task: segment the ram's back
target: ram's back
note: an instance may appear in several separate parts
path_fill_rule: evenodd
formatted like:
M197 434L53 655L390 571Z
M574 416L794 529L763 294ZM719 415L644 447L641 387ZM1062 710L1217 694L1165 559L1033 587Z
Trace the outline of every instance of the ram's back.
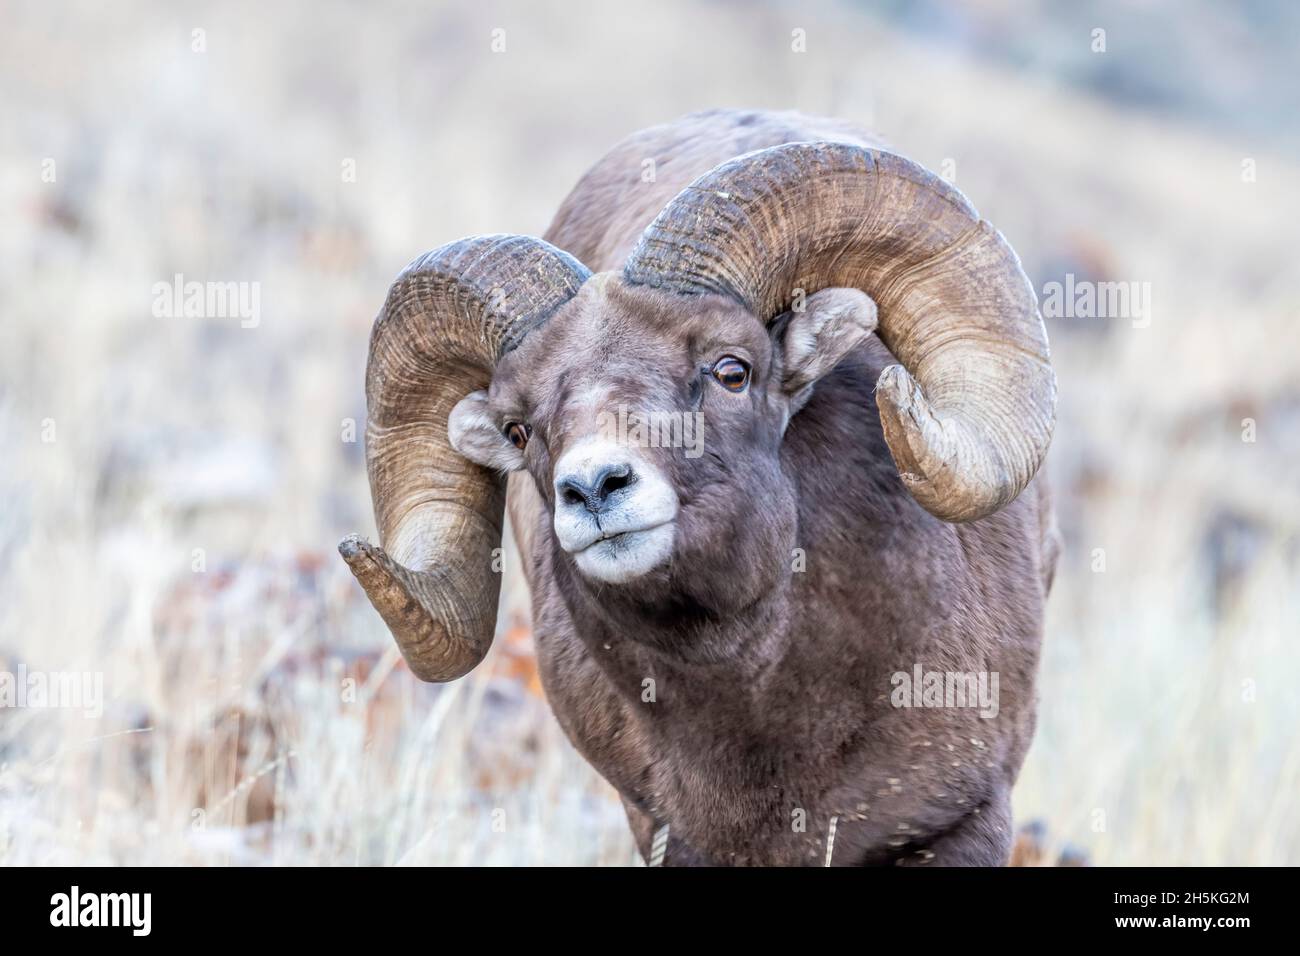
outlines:
M884 144L864 129L842 121L789 112L716 110L691 114L673 122L639 131L617 144L584 175L560 207L544 238L578 258L594 272L618 269L629 256L642 232L671 200L692 181L719 164L751 151L794 142L831 141L878 147Z

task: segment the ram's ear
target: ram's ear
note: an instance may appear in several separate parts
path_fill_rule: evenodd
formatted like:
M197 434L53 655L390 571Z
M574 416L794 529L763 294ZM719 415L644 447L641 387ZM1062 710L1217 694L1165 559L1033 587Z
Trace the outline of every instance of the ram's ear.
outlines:
M782 389L792 400L791 415L806 402L816 381L832 370L849 351L868 337L877 326L877 310L874 301L860 290L849 288L829 288L808 296L801 309L794 309L782 316L777 326L782 362Z
M525 463L521 451L512 444L488 413L488 396L486 391L480 390L470 394L456 404L448 418L448 437L453 448L464 457L482 466L504 472L522 469Z

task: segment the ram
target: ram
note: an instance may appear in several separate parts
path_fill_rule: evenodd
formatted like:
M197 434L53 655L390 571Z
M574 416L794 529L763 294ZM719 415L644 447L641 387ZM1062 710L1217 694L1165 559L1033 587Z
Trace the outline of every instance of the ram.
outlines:
M1034 728L1036 667L1057 545L1046 488L1036 476L1054 429L1055 380L1034 293L1012 249L953 187L849 124L796 114L712 111L632 135L590 170L564 202L544 239L498 234L455 241L417 259L394 282L372 332L367 373L367 463L381 547L351 535L339 549L420 679L445 682L468 673L490 649L500 586L494 566L507 500L531 590L538 661L548 700L571 742L619 792L642 855L667 864L1004 864L1012 842L1009 796ZM701 444L635 441L610 423L666 419L687 416L703 430Z

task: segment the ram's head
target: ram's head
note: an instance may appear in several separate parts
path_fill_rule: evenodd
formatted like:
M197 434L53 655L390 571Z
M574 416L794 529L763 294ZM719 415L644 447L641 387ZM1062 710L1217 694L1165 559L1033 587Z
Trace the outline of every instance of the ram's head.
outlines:
M499 584L491 552L500 545L504 498L501 471L527 468L551 512L556 543L585 579L624 588L642 587L671 568L684 574L709 541L737 556L763 549L770 526L729 523L727 509L782 490L778 457L782 434L817 379L875 328L900 363L881 374L875 395L886 439L905 486L925 509L945 521L977 520L1012 501L1034 475L1046 451L1054 422L1055 382L1033 292L1012 250L955 189L898 155L843 144L813 143L772 147L721 165L685 189L651 224L620 274L592 274L571 256L536 238L486 235L450 244L415 261L395 282L373 332L367 376L367 461L382 549L351 536L339 548L393 633L414 673L426 680L450 680L471 670L491 646Z

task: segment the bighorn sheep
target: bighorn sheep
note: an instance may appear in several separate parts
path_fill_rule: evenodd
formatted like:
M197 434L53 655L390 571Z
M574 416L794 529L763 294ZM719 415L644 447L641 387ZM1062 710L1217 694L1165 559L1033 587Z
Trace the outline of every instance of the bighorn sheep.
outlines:
M1054 428L1055 380L1034 293L1012 249L953 187L848 124L793 114L716 111L634 134L588 172L563 204L544 239L496 234L455 241L417 259L396 279L372 331L367 376L369 477L382 548L350 535L339 548L419 678L444 682L466 674L485 656L493 636L500 578L493 569L507 495L532 593L537 654L547 697L568 738L620 794L641 852L670 864L1003 864L1011 846L1009 795L1034 729L1036 663L1057 544L1039 468ZM627 422L695 415L705 428L699 452L615 435L614 415Z

